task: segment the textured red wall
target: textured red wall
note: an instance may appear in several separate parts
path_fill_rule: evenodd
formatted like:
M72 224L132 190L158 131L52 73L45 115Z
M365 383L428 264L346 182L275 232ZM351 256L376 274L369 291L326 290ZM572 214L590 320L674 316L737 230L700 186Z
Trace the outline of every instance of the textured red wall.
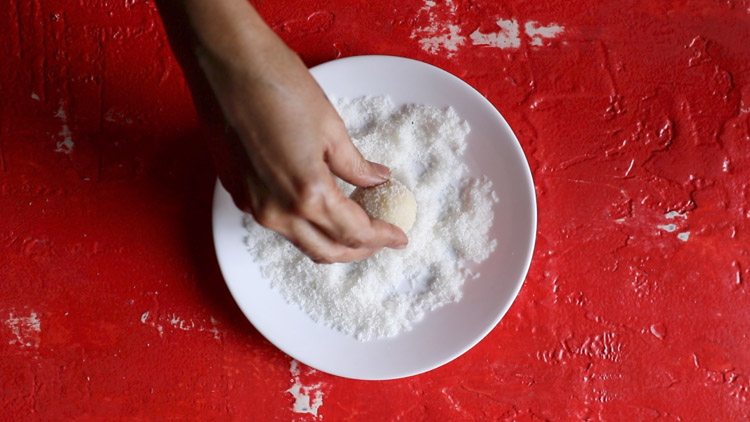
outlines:
M180 71L170 53L153 4L136 0L63 2L11 0L0 12L0 396L4 416L19 419L142 417L313 419L315 414L295 413L294 400L320 397L319 419L487 419L733 420L750 418L750 255L750 1L546 1L369 2L355 5L343 0L257 2L267 20L310 65L343 56L362 54L399 54L433 63L467 80L498 106L518 135L535 174L540 213L537 249L528 280L508 315L483 342L455 362L427 374L403 380L375 383L340 379L304 368L296 375L291 360L262 339L236 309L219 275L210 238L210 195L214 176L202 141L194 135L197 122ZM562 31L548 37L535 36L534 28L556 24ZM500 20L519 32L501 30Z

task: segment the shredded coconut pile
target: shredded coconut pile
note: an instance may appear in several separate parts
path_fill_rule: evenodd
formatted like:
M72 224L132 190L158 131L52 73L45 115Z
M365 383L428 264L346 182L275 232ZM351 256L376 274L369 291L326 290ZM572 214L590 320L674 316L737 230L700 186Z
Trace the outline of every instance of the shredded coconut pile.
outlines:
M469 267L486 260L495 249L496 240L488 238L493 219L492 205L497 201L490 180L471 177L462 156L466 148L465 138L470 129L452 108L442 109L425 105L395 106L388 97L361 97L354 99L338 99L333 103L341 115L355 144L367 159L390 166L393 176L413 192L417 203L417 218L409 234L409 246L403 250L385 249L365 261L346 264L315 264L281 236L256 224L250 215L245 218L247 247L267 280L289 302L297 305L315 320L364 341L394 336L410 328L430 311L461 299L463 283L474 275ZM341 182L342 189L349 195L354 187Z

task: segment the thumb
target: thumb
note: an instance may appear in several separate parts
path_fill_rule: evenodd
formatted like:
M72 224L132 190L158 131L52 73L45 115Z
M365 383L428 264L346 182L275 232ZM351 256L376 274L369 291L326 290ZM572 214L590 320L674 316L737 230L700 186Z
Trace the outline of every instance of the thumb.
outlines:
M390 170L384 165L366 160L347 136L332 146L326 153L326 160L331 171L337 176L347 182L354 185L364 187L372 186L386 182L390 179Z

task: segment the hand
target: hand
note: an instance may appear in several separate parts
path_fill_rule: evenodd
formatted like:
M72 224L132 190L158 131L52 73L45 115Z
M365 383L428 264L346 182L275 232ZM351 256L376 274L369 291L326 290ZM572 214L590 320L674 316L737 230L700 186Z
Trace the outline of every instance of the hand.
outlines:
M211 141L220 179L238 207L252 214L258 223L280 233L316 262L325 263L350 261L364 259L384 247L403 248L409 240L401 230L380 220L371 220L359 206L343 194L336 184L333 174L356 186L373 186L389 179L389 171L385 166L366 161L352 143L340 118L297 55L286 47L270 30L249 34L254 40L245 42L240 31L238 45L251 45L253 50L226 56L207 48L199 49L198 59L227 121L232 129L223 139Z

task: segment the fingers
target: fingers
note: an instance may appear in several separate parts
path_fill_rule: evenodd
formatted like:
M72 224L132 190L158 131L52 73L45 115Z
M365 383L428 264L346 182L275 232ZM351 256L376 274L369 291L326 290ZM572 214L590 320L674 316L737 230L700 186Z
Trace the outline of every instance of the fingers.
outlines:
M361 207L344 195L328 172L324 172L316 177L312 177L301 187L293 208L284 207L272 198L273 194L269 192L259 205L253 206L253 215L260 224L271 229L279 232L289 238L300 239L299 235L294 234L285 226L298 219L305 221L320 235L325 237L326 242L316 241L313 247L308 240L305 251L318 251L336 245L335 257L341 255L347 258L368 255L385 247L402 249L408 244L408 237L398 228L380 220L371 220ZM363 250L359 253L344 252L339 248ZM259 192L254 192L253 197L257 197ZM337 257L334 262L341 262ZM314 257L322 255L318 252ZM311 239L308 234L305 239ZM257 183L254 190L259 188Z
M407 245L408 239L402 231L394 226L379 220L371 220L360 206L345 196L335 184L332 177L327 176L329 180L322 183L315 187L309 187L302 196L302 200L297 209L298 214L312 223L334 241L351 248L366 248L378 250L384 247L397 248L402 248Z
M372 219L371 223L375 232L378 233L383 233L389 244L395 246L388 246L390 247L394 247L398 249L404 249L408 244L408 237L400 228L394 225L378 219ZM360 206L355 203L358 208Z
M325 263L348 262L362 260L372 255L376 250L364 247L356 248L347 247L333 241L320 231L313 225L309 222L299 218L293 218L290 223L288 239L304 253L317 263Z
M335 242L306 220L284 212L272 206L267 206L262 212L255 216L257 222L265 227L280 233L312 260L317 263L325 263L348 262L362 260L372 255L376 250L364 247L356 248L351 248Z
M338 141L334 142L326 153L326 160L331 171L340 178L351 184L364 187L376 185L389 180L390 176L390 170L386 166L366 160L352 142L348 136L341 136Z
M343 195L336 185L329 173L324 173L330 184L314 188L308 182L300 197L301 205L293 209L283 206L265 186L253 169L247 168L245 175L248 188L233 195L236 201L242 196L245 210L251 213L258 224L281 234L315 262L324 263L347 262L365 259L384 247L404 247L408 241L400 230L384 222L377 220L371 221L361 208ZM341 201L341 205L330 205L332 201Z
M294 243L300 250L316 262L347 262L366 258L384 247L395 248L404 248L409 240L402 231L394 226L379 220L371 220L360 206L343 194L326 166L322 166L314 171L308 166L308 176L298 179L291 203L280 199L280 195L268 189L263 181L251 166L245 168L246 195L232 194L236 201L241 196L245 206L245 210L251 212L258 224L278 232Z
M408 237L398 228L381 220L371 219L358 204L341 194L337 204L333 207L334 211L328 214L329 220L332 227L329 234L344 244L353 247L365 246L379 249L385 247L400 249L404 248L408 243Z
M329 212L322 215L317 221L326 234L348 246L354 247L365 246L377 248L387 247L396 248L404 248L408 242L408 238L399 228L379 220L370 220L361 207L335 189L340 194L328 196L334 203ZM376 185L387 181L390 177L390 170L384 165L366 160L352 142L348 136L339 136L326 153L326 160L330 169L336 176L354 185L364 187Z

